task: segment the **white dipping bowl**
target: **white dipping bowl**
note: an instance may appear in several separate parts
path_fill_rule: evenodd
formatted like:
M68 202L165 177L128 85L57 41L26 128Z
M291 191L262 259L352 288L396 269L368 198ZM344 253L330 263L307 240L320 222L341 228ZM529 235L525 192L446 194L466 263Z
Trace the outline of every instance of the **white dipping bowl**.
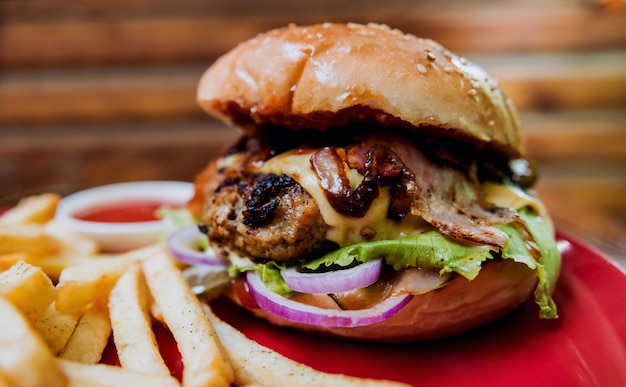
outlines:
M167 228L166 222L162 220L131 222L119 222L121 223L89 221L78 219L74 216L84 211L126 202L162 202L166 205L171 204L184 205L194 195L194 185L188 182L168 181L139 181L101 186L80 191L63 198L58 205L54 220L59 226L91 237L98 242L102 251L107 252L122 252L149 245L160 240Z

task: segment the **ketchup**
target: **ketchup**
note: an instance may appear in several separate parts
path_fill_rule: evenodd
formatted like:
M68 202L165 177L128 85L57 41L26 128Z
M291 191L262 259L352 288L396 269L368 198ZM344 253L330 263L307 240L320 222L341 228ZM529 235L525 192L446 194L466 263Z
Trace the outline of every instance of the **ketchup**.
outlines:
M155 200L141 200L137 201L131 201L117 202L99 205L82 210L72 216L77 219L91 222L114 223L125 223L155 221L160 219L157 216L157 211L161 206L168 205L172 207L180 207L180 205L172 205Z

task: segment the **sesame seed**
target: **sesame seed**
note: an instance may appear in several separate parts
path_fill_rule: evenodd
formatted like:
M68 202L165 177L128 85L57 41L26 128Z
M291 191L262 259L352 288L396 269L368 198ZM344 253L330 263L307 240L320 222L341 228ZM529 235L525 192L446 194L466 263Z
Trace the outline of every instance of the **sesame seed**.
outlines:
M417 65L418 69L418 71L422 73L423 74L425 74L427 71L426 67L420 63L420 64Z
M473 97L477 95L477 90L473 88L469 90L468 93L469 96Z
M431 52L428 52L427 57L430 61L434 61L436 60L436 56Z
M491 127L495 125L495 124L494 120L489 120L487 123L488 126Z
M454 70L453 68L448 66L449 67L445 67L444 70L444 72L448 73L452 73Z

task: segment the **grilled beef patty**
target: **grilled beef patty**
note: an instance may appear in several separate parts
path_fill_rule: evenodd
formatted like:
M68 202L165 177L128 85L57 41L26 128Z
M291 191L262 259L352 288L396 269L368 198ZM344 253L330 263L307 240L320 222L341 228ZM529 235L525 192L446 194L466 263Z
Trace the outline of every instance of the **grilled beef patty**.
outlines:
M303 257L322 250L326 243L325 236L328 227L322 217L315 201L296 181L285 175L255 174L250 176L223 181L210 197L202 218L209 238L215 244L238 252L247 257L288 261Z

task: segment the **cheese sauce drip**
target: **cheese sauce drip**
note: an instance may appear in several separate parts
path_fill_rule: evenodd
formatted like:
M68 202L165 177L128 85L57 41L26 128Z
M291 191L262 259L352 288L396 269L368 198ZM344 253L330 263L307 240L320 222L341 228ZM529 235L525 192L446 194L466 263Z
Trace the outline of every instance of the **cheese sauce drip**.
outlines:
M419 216L408 214L399 221L388 218L387 214L391 200L389 187L380 187L380 192L378 197L374 199L370 207L363 217L354 217L343 215L335 210L329 201L321 185L318 177L311 166L311 157L316 150L304 150L300 149L279 154L267 160L248 164L248 172L279 175L283 174L289 176L302 186L315 201L325 222L329 227L325 238L336 243L340 246L344 246L364 241L392 239L414 235L433 228ZM529 206L539 213L544 213L545 210L540 202L520 188L515 186L490 182L481 185L483 197L486 202L499 207L518 209ZM219 166L226 168L233 165L241 165L246 156L242 152L229 155L223 159ZM352 189L356 188L363 180L363 176L356 170L345 165L345 174L349 181Z
M311 167L310 161L313 151L295 151L284 153L270 159L257 168L253 168L253 172L269 174L285 174L296 181L313 197L317 204L324 221L330 226L326 236L328 240L335 242L343 246L369 240L383 240L407 236L422 232L431 227L418 216L407 215L400 221L391 220L387 216L388 208L391 200L388 187L381 187L379 196L373 201L371 206L363 217L351 217L338 213L329 202L316 174ZM345 172L353 189L361 183L363 176L355 169L351 169L346 166Z

